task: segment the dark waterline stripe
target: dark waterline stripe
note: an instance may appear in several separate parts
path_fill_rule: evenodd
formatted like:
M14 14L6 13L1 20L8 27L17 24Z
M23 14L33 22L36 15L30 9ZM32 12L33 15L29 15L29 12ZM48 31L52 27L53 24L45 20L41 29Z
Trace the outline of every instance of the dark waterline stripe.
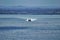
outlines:
M37 30L60 30L60 27L24 27L12 26L7 26L9 27L5 26L7 27L3 26L5 27L0 27L0 30L10 30L21 29L26 29Z
M0 30L8 30L19 29L29 29L29 27L0 27Z

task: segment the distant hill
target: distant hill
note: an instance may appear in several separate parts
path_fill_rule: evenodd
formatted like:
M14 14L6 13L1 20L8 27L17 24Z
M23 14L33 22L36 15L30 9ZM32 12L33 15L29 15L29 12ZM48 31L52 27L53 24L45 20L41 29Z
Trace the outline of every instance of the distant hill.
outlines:
M0 14L20 14L33 15L60 15L60 8L47 8L35 7L28 7L20 6L16 6L4 7L0 6Z

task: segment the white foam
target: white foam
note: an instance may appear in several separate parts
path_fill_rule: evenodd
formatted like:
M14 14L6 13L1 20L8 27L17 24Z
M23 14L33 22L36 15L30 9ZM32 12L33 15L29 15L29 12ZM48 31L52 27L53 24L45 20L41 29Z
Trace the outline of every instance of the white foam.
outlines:
M33 21L37 20L38 19L27 18L26 21L30 20Z

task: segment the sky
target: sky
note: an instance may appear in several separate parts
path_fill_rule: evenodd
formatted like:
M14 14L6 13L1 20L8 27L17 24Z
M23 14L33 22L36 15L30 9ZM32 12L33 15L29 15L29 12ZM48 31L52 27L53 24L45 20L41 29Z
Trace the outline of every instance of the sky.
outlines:
M34 7L40 7L44 6L51 7L60 7L60 0L0 0L0 6L21 6Z

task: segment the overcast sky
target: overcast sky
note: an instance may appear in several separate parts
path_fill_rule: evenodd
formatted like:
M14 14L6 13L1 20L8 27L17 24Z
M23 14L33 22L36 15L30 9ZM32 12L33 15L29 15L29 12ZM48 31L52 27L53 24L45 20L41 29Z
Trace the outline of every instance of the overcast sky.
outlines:
M54 7L52 6L59 7L60 7L60 0L0 0L0 6L21 6L19 5L24 6L31 6L29 7L38 6L49 6Z

